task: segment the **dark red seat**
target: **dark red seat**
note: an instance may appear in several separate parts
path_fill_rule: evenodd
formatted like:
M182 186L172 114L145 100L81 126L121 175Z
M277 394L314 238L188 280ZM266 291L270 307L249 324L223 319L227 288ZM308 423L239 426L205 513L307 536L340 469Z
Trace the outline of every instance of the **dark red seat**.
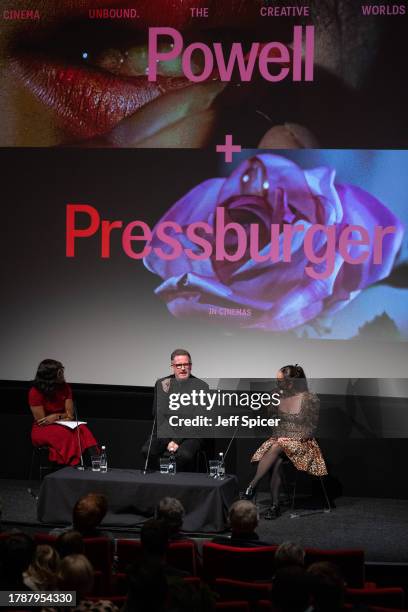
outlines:
M178 569L185 570L193 575L197 575L197 552L195 543L191 540L179 540L181 541L170 542L167 554L167 558L168 564ZM140 540L129 540L119 539L117 542L116 555L117 553L117 570L120 572L125 572L127 567L132 563L140 561L142 557L142 549Z
M140 561L142 554L141 542L138 540L134 540L118 539L116 543L116 554L117 558L116 563L116 567L118 572L125 572L128 566L135 562Z
M35 533L33 537L36 544L44 545L47 544L52 546L54 545L57 538L57 536L44 532L37 532L39 533Z
M398 608L404 608L404 591L401 587L387 588L371 588L355 589L347 588L346 593L346 603L363 604L367 606L382 606L393 609Z
M171 542L169 546L167 556L168 564L178 569L186 571L195 576L197 575L197 550L195 542L191 540L182 540Z
M268 579L272 577L274 569L273 570L274 555L278 546L271 546L248 548L242 547L235 547L209 542L203 543L203 576L208 581L213 581L217 578L231 578L239 580L247 580Z
M104 571L108 570L111 571L113 556L113 543L111 539L106 537L93 537L91 538L84 538L84 548L85 554L91 563L94 569Z
M266 600L270 599L272 589L272 585L268 582L264 583L259 583L235 580L227 578L217 578L211 588L219 595L221 600L232 600L237 597L240 600L252 601Z
M337 550L310 548L305 548L305 564L307 567L314 563L323 561L332 563L337 566L349 588L363 588L365 579L364 566L364 551L360 549L341 549Z
M195 576L190 576L192 577L184 577L183 580L184 583L192 586L197 589L199 589L201 585L201 581L199 577Z
M407 612L405 611L407 610L398 608L399 609L393 608L386 608L374 606L370 606L369 609L370 612Z
M116 596L123 596L127 594L129 589L129 579L127 574L123 572L118 572L120 573L115 573L112 577L112 594Z
M231 601L227 602L216 602L216 610L227 610L230 612L250 612L250 608L248 602L244 601Z

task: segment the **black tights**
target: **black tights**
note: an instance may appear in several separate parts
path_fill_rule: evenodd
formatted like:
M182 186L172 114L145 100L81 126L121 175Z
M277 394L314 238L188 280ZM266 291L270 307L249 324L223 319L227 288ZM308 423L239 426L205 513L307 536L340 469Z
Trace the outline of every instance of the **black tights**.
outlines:
M258 463L256 474L250 484L255 488L263 477L269 472L271 473L270 482L270 489L273 504L279 504L279 495L281 482L280 467L282 462L281 449L278 444L274 444L263 456Z

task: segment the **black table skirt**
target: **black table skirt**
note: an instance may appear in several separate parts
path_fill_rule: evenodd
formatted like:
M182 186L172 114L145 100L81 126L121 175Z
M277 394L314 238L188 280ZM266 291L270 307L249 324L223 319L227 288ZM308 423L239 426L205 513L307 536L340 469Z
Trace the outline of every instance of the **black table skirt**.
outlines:
M157 503L165 496L175 497L181 501L186 512L182 530L192 532L218 532L225 529L228 510L230 506L238 497L238 484L235 476L228 476L223 480L214 480L206 474L182 472L172 476L155 472L144 475L138 470L111 469L106 473L87 471L79 471L73 468L67 467L45 477L41 486L38 507L38 517L41 522L65 524L72 523L72 509L77 499L90 492L104 493L108 497L109 513L103 522L103 526L129 526L140 521L140 517L148 517L153 515Z

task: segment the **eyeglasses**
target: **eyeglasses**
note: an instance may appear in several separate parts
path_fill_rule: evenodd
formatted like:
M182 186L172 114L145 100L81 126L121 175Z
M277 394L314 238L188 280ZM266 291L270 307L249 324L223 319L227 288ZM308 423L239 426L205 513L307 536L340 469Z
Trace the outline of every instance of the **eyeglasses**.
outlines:
M187 363L176 364L172 363L171 365L177 369L177 370L181 370L183 368L187 369L187 368L191 367L192 363L191 362L187 362Z

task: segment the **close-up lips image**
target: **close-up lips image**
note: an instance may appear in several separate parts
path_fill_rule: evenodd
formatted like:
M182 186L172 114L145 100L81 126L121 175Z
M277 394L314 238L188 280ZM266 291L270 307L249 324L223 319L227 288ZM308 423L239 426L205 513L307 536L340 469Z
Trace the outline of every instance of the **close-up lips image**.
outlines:
M206 83L194 84L183 73L180 60L159 65L156 81L148 81L148 28L163 25L177 29L183 36L184 46L191 40L209 40L220 35L220 25L228 14L228 25L248 19L248 14L257 15L252 6L232 0L223 3L222 9L213 2L212 20L206 22L206 29L197 34L197 24L191 17L190 5L197 8L203 2L172 2L160 0L150 4L144 1L124 3L137 9L138 19L90 19L90 14L95 2L77 0L64 9L51 7L43 2L43 11L50 11L43 23L31 25L31 30L23 26L11 36L7 52L9 72L34 98L52 112L55 122L64 134L64 144L115 146L124 146L123 130L118 139L112 131L120 122L136 113L153 101L184 90L184 94L175 95L163 108L157 104L148 113L149 126L139 131L136 120L125 130L130 132L129 140L139 141L193 114L199 115L210 110L214 101L227 85L220 82L215 69ZM112 8L117 2L98 2L98 11L106 5Z
M191 85L187 79L158 78L157 82L152 83L142 76L131 78L121 78L90 68L71 67L65 64L43 58L24 55L15 60L13 68L24 83L45 105L53 109L64 127L74 138L87 139L104 135L114 128L122 119L131 115L151 101L173 90Z
M245 148L371 148L406 147L406 84L401 22L362 18L359 3L348 0L309 3L307 15L277 18L262 17L263 0L99 0L71 0L67 2L51 0L2 0L3 13L38 11L37 19L3 18L0 36L0 146L40 146L180 148L216 147L229 133ZM180 53L171 59L157 60L157 79L149 80L151 28L171 28L181 39ZM295 26L313 31L313 52L309 56L309 79L295 79ZM271 82L260 73L263 46L275 41L277 54L284 53L286 60L274 57L274 50L267 57L268 71L283 70L287 76L280 82ZM157 34L157 51L161 57L171 54L172 45L178 49L170 35ZM297 63L306 66L307 42L302 41ZM222 65L234 67L225 80ZM221 46L222 64L217 56L215 42ZM238 60L233 45L241 46L242 54ZM292 0L293 7L304 8L300 0ZM213 66L209 71L206 65L209 56ZM272 0L269 9L280 7ZM258 45L256 54L251 55L254 44ZM185 70L184 58L190 67Z

